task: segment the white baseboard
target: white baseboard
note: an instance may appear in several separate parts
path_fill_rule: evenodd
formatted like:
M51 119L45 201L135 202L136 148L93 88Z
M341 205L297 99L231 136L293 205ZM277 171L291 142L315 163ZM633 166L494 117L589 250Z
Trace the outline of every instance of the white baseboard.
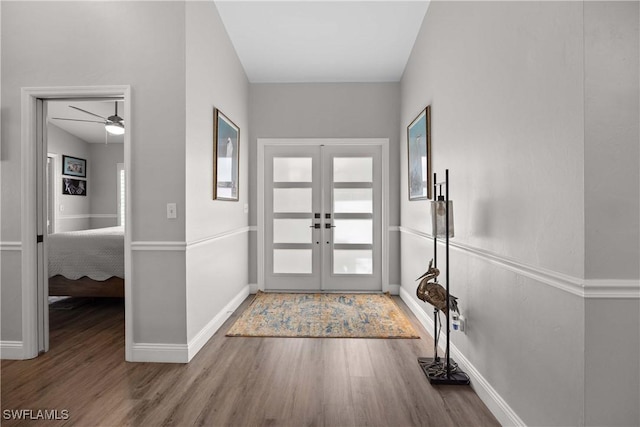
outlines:
M131 362L145 362L168 363L188 363L188 346L184 344L147 343L134 343L133 345Z
M471 385L480 398L503 426L527 426L524 422L513 410L474 366L457 348L452 342L451 345L451 357L455 359L464 372L468 374L471 379ZM428 332L433 331L434 325L433 321L416 301L411 296L404 288L400 287L400 294L401 298ZM444 352L446 343L445 344L444 332L438 345Z
M247 285L219 312L212 319L188 344L143 343L134 343L133 346L131 362L181 363L188 363L202 348L221 326L240 305L249 294L250 285Z
M250 285L246 285L223 309L216 314L213 318L188 344L188 361L190 361L201 349L231 315L242 303L250 293Z
M17 360L21 360L25 359L24 354L22 341L0 341L0 358L3 359Z
M391 295L399 295L400 289L400 285L396 284L389 284L388 286L388 290Z

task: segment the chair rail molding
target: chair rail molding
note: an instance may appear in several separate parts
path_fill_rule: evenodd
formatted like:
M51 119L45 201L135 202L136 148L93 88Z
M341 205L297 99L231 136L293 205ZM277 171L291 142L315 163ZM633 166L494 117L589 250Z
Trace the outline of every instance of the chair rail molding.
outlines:
M579 278L554 271L526 264L504 256L460 242L450 242L451 248L459 252L465 253L518 274L525 276L552 287L583 298L632 299L640 299L640 280L634 279L629 280L601 279L595 280ZM433 242L433 236L427 233L400 225L399 229L401 233Z

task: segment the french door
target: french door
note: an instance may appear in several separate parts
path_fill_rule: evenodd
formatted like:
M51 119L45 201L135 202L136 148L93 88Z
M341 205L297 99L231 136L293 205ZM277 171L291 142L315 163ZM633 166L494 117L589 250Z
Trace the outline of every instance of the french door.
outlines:
M265 269L265 290L329 291L382 291L382 219L381 147L372 145L279 145L265 147L264 183Z

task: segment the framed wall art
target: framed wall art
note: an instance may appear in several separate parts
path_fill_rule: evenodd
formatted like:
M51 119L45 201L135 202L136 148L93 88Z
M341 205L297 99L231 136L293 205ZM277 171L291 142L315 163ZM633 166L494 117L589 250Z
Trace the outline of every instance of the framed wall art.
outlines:
M213 133L214 137L213 146L213 200L239 201L239 128L227 117L219 110L214 108L214 124Z
M86 178L86 160L84 159L63 155L63 160L62 164L63 166L62 175L74 176L77 177Z
M431 199L432 195L431 130L430 106L428 106L408 125L407 130L408 164L408 192L410 201Z
M62 194L66 195L87 196L87 181L78 179L68 178L62 177Z

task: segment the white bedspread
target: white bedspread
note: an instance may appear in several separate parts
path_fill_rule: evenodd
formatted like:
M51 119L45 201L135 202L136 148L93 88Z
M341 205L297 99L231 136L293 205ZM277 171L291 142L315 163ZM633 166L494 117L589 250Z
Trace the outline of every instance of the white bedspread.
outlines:
M105 280L113 276L124 278L124 227L109 227L105 228L52 234L48 236L49 277L60 275L73 280L86 276L92 279L100 281Z

